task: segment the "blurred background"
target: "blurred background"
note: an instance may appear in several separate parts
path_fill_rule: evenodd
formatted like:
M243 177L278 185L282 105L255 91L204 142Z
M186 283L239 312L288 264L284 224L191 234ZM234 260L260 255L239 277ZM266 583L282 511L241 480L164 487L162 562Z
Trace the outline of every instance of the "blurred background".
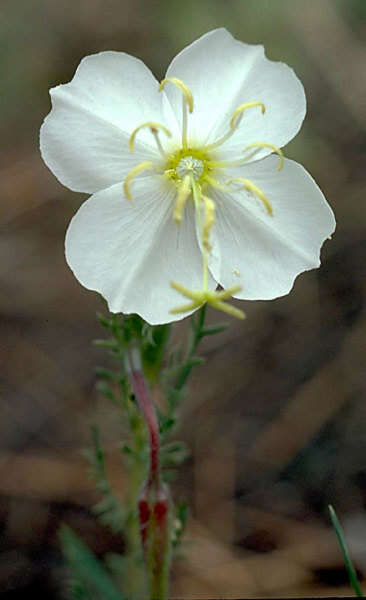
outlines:
M82 57L106 49L125 51L142 59L160 79L177 51L213 27L224 26L243 42L264 44L269 58L291 64L304 84L309 110L302 131L286 149L286 155L305 165L319 184L336 214L338 227L332 241L324 244L322 268L299 277L291 294L277 301L243 304L249 318L203 344L200 352L208 360L193 376L183 410L180 436L193 450L174 487L175 498L187 499L191 508L183 559L175 565L171 597L183 598L312 596L351 595L338 546L329 524L327 505L333 503L343 523L360 576L366 573L366 442L365 306L366 276L365 190L366 0L278 0L160 0L2 0L0 26L1 97L0 200L1 251L0 320L1 385L0 456L0 600L19 598L34 591L39 599L60 599L66 575L56 535L61 523L69 523L100 557L110 550L121 551L121 542L97 523L91 509L96 497L81 450L89 445L89 420L100 423L104 444L109 452L109 472L117 490L123 494L125 480L117 452L119 433L113 409L96 391L95 367L106 365L106 354L90 342L104 335L94 313L103 308L97 295L82 288L66 266L62 247L67 224L85 197L63 188L41 161L38 148L38 130L50 107L48 88L69 81ZM209 311L209 321L221 320L223 316Z

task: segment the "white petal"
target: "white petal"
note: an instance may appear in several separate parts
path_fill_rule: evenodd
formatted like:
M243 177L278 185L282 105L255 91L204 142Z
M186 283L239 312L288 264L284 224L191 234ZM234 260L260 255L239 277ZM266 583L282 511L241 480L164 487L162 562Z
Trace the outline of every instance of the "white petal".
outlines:
M190 302L169 286L172 280L194 289L200 289L202 284L202 259L195 234L193 205L188 205L182 225L178 227L173 221L172 215L174 203L175 189L171 183L162 182L156 175L137 180L132 185L133 205L125 201L121 185L116 185L95 194L83 204L70 223L65 242L67 262L82 285L89 289L98 291L105 297L112 312L137 313L151 324L165 323L183 318L188 314L170 315L170 309ZM210 287L214 288L217 284L210 279Z
M266 194L273 207L273 216L268 215L259 201L244 191L236 192L234 196L214 193L210 195L217 203L216 207L217 219L213 233L214 250L210 263L210 269L215 279L225 288L240 283L244 289L236 297L244 299L272 299L287 294L291 289L297 274L320 266L320 249L325 239L331 235L335 228L335 218L321 191L311 177L302 166L293 161L287 160L282 171L277 172L278 158L273 156L260 161L249 164L231 176L240 176L251 180Z
M149 70L141 61L124 53L114 52L103 52L83 59L70 83L53 88L50 92L52 100L52 110L45 120L41 130L41 152L46 163L60 181L74 191L94 192L121 181L129 169L142 160L154 160L158 156L151 133L147 130L140 130L135 152L131 154L128 149L128 139L134 128L146 121L164 121L163 110L164 96L158 92L158 83Z
M270 143L281 147L293 138L300 128L306 111L306 104L303 86L291 68L282 63L271 61L265 57L263 46L246 44L233 38L226 29L218 29L208 33L183 50L172 62L167 71L167 76L180 78L192 91L195 103L194 112L189 117L189 130L202 143L208 141L212 142L228 131L230 119L235 109L243 103L256 101L265 103L266 112L263 116L259 107L246 110L239 128L223 147L227 157L237 156L249 144L259 141ZM177 115L181 113L181 98L179 92L172 86L166 86L166 92ZM263 149L256 154L256 159L268 155L271 150Z

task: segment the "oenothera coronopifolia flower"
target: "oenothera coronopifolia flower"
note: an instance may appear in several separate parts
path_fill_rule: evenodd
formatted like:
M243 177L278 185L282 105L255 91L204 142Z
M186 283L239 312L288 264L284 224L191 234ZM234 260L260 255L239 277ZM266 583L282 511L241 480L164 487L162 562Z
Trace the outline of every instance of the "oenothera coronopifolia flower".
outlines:
M242 317L244 313L227 302L231 296L242 299L272 299L288 293L299 273L319 266L320 247L335 229L334 216L322 193L308 173L296 162L284 158L281 148L298 133L306 108L303 86L292 70L284 64L266 59L262 46L247 45L235 39L223 28L208 33L183 50L171 63L163 80L159 83L140 60L121 52L102 52L82 60L71 82L51 89L52 109L41 128L41 150L45 162L62 183L73 190L92 194L73 217L66 235L66 258L77 279L87 288L100 292L106 299L112 312L137 313L151 324L164 323L182 318L206 302L234 316Z

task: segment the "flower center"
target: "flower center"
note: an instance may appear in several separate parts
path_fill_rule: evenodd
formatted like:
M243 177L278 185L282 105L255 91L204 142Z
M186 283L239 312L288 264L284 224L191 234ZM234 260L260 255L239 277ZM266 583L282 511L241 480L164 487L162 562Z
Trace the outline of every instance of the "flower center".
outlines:
M176 173L180 179L184 179L184 177L188 175L192 175L195 180L199 180L203 172L204 168L204 162L192 156L186 156L180 160L176 168Z

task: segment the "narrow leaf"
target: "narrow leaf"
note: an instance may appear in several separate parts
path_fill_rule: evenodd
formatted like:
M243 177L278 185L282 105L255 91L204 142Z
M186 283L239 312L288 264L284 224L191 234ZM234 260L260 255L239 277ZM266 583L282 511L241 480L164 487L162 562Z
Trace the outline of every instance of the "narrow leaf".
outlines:
M59 535L63 552L73 574L91 593L94 600L124 600L120 591L116 588L114 583L107 571L101 562L97 559L93 553L71 529L64 524L60 531Z
M332 524L334 528L344 557L345 565L351 585L357 597L363 597L362 591L357 577L356 571L353 564L349 554L343 530L337 516L335 511L332 505L329 505L328 507Z

